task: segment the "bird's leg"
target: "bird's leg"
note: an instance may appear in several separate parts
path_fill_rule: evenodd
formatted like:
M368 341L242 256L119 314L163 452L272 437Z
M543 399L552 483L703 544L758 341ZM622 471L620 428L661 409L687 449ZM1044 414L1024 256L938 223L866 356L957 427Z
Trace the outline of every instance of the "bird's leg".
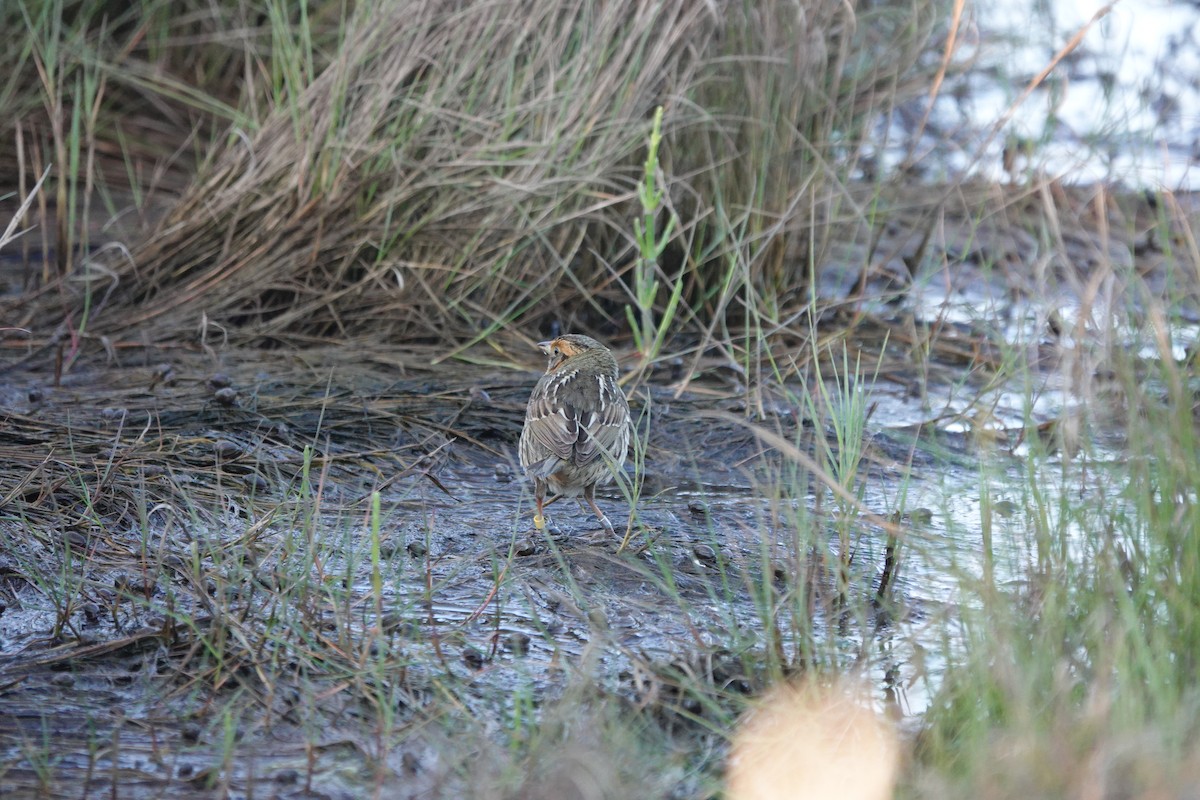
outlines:
M546 528L546 521L544 515L546 485L543 481L535 480L535 500L537 508L534 519L535 530L542 531Z
M610 535L616 535L612 524L596 503L594 496L595 485L593 484L584 489L583 496L586 501L599 520L601 524Z

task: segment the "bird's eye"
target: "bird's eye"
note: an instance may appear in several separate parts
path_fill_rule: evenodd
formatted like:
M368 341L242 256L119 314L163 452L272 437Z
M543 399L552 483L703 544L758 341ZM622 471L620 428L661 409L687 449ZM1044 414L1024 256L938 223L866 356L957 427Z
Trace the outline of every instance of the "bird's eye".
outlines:
M557 356L561 355L561 351L559 347L557 346L552 347L553 355Z

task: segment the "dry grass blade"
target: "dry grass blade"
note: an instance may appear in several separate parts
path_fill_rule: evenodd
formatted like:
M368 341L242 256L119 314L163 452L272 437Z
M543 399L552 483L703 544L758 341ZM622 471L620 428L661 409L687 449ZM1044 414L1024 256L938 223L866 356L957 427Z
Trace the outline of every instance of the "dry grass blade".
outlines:
M17 233L17 228L38 195L39 191L49 175L51 170L51 166L46 166L36 183L27 194L14 214L9 221L4 231L0 235L0 249L24 233L24 232Z

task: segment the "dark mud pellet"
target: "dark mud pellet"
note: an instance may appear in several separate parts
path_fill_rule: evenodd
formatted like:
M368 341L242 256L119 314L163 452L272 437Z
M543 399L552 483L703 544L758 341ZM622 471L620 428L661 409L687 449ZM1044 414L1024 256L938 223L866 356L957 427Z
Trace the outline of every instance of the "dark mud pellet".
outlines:
M164 557L162 562L163 566L181 572L186 570L186 565L184 561L180 556L173 554L169 554Z
M780 582L786 581L790 576L790 570L785 565L779 564L774 564L772 567L772 576L775 581Z
M462 653L462 659L467 666L474 670L480 670L485 665L486 660L482 652L475 647L467 646Z
M414 775L418 773L421 767L419 758L409 750L403 753L401 762L403 771L409 775Z
M189 764L182 764L177 771L177 777L185 779L189 778L192 774L194 770L193 766Z
M511 467L506 463L501 462L496 465L494 470L495 478L498 482L505 483L511 482L513 479L513 472Z
M531 639L527 634L520 632L512 632L505 639L505 648L514 655L521 656L527 654Z
M56 673L51 680L52 685L59 687L70 687L74 686L76 678L72 673Z
M237 406L238 402L237 396L238 396L237 390L229 387L225 387L216 390L213 394L214 399L221 405L229 407Z
M44 391L38 387L29 389L27 395L29 402L34 403L39 403L43 401L45 397Z
M118 572L113 575L112 583L114 588L121 592L132 590L135 580L129 573L123 572Z
M201 790L217 785L222 775L220 769L213 767L206 767L195 771L189 771L188 784L196 789Z
M396 555L400 548L400 540L395 537L388 537L381 540L379 546L380 556L385 559L390 559Z
M227 440L217 440L212 446L215 454L223 458L228 458L235 457L241 453L241 449L239 445L234 442Z
M708 504L699 500L691 500L688 504L688 510L694 517L703 518L707 517L710 512Z
M693 546L693 553L700 562L710 566L715 564L717 560L716 551L709 544L699 543Z
M278 697L281 703L288 708L295 708L300 706L306 700L298 688L285 688L278 691ZM295 662L293 662L293 668L295 668Z
M63 536L64 544L70 549L79 551L86 550L88 543L88 538L82 533L76 530L67 530Z
M100 608L98 604L89 601L82 604L80 609L83 614L86 621L93 624L99 622L100 612Z
M202 729L200 725L194 722L190 722L183 725L180 732L181 737L184 742L194 744L200 740L202 733Z
M208 378L207 385L214 390L230 387L232 383L231 377L221 371L213 374Z
M283 785L293 785L299 782L299 772L294 769L283 769L276 773L273 777L275 783Z
M423 558L427 553L427 548L423 542L419 541L413 541L407 545L406 549L410 556L417 558Z
M266 478L257 473L251 473L244 478L246 485L250 490L257 492L265 492L269 490L270 485Z

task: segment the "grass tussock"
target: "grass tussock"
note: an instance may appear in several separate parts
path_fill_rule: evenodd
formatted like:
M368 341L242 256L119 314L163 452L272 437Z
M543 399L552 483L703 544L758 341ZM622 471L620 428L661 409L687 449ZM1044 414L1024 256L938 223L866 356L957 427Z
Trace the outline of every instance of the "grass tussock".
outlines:
M677 328L700 331L746 319L748 305L774 319L796 298L808 275L785 257L820 247L845 195L833 165L855 157L878 93L895 94L926 37L933 14L924 7L861 12L846 4L566 3L530 0L518 6L430 1L414 4L364 3L339 15L325 5L310 16L271 18L269 43L253 24L233 45L241 70L218 70L211 61L177 65L199 76L203 98L133 77L124 80L144 93L154 89L190 107L202 165L195 180L154 228L117 256L77 259L43 275L44 291L5 305L5 315L43 331L49 318L110 335L179 336L213 324L258 335L478 337L512 323L531 330L555 318L569 327L620 328L627 307L663 309L673 295L682 295ZM634 281L636 197L654 112L665 110L659 171L666 198L657 214L678 219L654 269L661 288L647 295L648 280ZM102 136L106 94L95 94L96 115L81 138L51 137L86 152ZM151 60L158 51L130 38L127 47ZM70 112L51 104L51 121ZM114 54L94 53L105 68ZM96 14L89 35L106 23Z

